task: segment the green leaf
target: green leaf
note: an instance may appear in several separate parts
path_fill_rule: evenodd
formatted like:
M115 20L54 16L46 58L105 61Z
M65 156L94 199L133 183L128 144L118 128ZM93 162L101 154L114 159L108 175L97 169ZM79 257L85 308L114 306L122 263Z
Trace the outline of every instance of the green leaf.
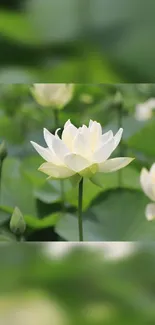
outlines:
M89 218L90 212L99 223L102 230L103 236L106 240L113 241L151 240L155 239L155 222L150 222L146 220L145 214L145 210L148 200L142 192L135 190L116 189L100 194L92 203L91 207L86 214Z
M50 215L45 217L42 219L38 219L34 217L29 215L25 215L24 217L27 225L33 229L42 229L54 226L58 221L61 217L61 214L59 213L54 213Z
M0 206L0 210L3 212L5 212L9 214L10 216L13 212L13 208L7 207L9 206L1 205Z
M16 237L12 234L4 230L0 230L0 242L16 242Z
M61 196L60 191L57 190L53 187L46 181L43 186L38 188L34 190L34 193L35 197L43 202L48 204L56 202L60 200L61 200Z
M10 217L10 214L4 211L1 211L1 207L0 209L0 226L9 221Z
M34 155L36 156L25 157L22 162L21 167L22 173L27 176L27 177L30 181L35 189L44 185L46 181L46 178L44 174L38 171L39 166L43 163L43 159L38 155Z
M60 236L66 240L71 241L79 241L78 226L78 221L77 217L71 214L65 214L56 225L56 231ZM84 241L100 241L104 239L102 234L102 230L101 230L99 225L88 220L84 220L83 224L84 236Z
M55 1L44 0L44 2L41 0L36 0L38 1L32 0L27 3L28 9L31 13L30 17L32 23L35 28L36 32L38 32L40 39L45 43L49 43L53 42L56 43L72 41L74 37L78 35L79 27L79 22L76 2L71 0L67 0L64 2L63 0ZM69 15L67 14L69 9Z
M0 205L3 206L8 206L9 208L13 208L17 205L21 211L25 214L29 214L36 215L37 213L36 208L36 204L35 200L33 196L33 190L32 186L30 182L21 172L21 163L18 159L12 158L7 157L4 161L2 169L1 188L1 196Z
M20 128L18 123L19 122L14 119L14 123L12 123L12 119L6 116L2 116L0 119L0 136L1 138L5 138L8 142L12 144L15 143L21 143L22 139L23 141L23 136Z
M119 173L121 172L122 183L122 187L124 188L133 189L140 189L139 173L135 168L131 166L126 166L128 167L124 168L120 171L112 173L104 174L106 173L101 173L95 176L96 178L96 183L100 184L99 185L99 186L94 185L90 180L86 179L84 179L84 184L83 205L83 210L86 210L89 206L94 198L100 193L104 191L106 191L110 189L114 189L118 188L119 184ZM77 196L78 190L77 186L66 193L66 199L70 204L76 206L77 208L78 202L78 198Z
M20 12L20 13L13 12L9 11L1 11L0 14L0 30L1 34L14 40L18 42L29 44L39 43L38 40L38 36L35 32L30 20L26 14ZM11 20L12 24L9 24Z
M155 119L151 119L145 126L145 127L140 130L139 131L139 132L130 138L127 143L130 147L142 152L143 153L149 156L154 157L155 155L155 145L154 141L155 137Z
M92 54L90 48L88 52L84 55L86 56L79 57L77 60L76 58L60 63L52 69L52 81L55 82L70 82L74 77L74 82L81 83L82 79L82 82L89 83L102 82L104 77L104 81L108 83L109 82L117 82L121 81L119 76L114 70L106 59L104 58L102 53L94 53L92 48Z
M47 180L47 179L46 175L45 175L39 171L38 172L38 167L42 164L43 160L39 155L34 156L26 157L23 161L21 166L22 172L30 181L32 185L33 189L33 193L35 198L38 199L43 202L48 204L53 203L60 201L61 201L61 191L60 180ZM63 181L64 185L64 189L66 193L68 191L71 189L71 185L68 179Z
M115 189L117 190L110 190L100 194L92 203L91 206L83 215L84 241L136 241L140 240L145 241L150 241L155 239L155 222L147 222L145 215L145 210L148 200L142 192L135 190ZM69 241L78 241L78 220L76 216L70 214L66 214L60 220L56 226L56 230L60 236Z
M142 121L140 122L136 120L133 116L126 116L122 118L122 125L124 130L123 133L123 139L126 143L129 139L130 142L130 138L134 137L134 136L136 137L139 132L143 132L144 127L147 125L148 125L148 121ZM104 132L111 130L115 133L118 131L118 121L116 120L114 120L106 126L104 128Z
M123 188L136 189L140 189L140 179L139 181L140 176L139 173L134 167L128 166L119 171L112 173L105 174L103 173L98 173L91 178L90 181L94 184L105 190L106 190L119 187L119 176L121 173L121 187Z

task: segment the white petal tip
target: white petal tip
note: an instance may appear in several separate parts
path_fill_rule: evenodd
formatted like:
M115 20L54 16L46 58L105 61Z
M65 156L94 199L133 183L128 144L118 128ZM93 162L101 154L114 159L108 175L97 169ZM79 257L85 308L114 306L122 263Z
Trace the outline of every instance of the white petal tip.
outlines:
M68 127L71 123L70 119L68 119L65 124L64 127L64 129Z
M37 144L35 142L31 141L30 142L33 147L36 147Z
M120 128L118 132L121 134L123 134L124 129L122 128Z
M145 214L146 218L148 221L152 221L155 220L155 203L151 203L146 206Z

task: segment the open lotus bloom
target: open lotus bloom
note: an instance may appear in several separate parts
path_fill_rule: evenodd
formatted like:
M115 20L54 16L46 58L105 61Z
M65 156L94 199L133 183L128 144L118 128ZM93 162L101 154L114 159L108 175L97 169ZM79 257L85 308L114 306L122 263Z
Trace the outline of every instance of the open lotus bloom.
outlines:
M68 120L64 126L61 140L58 135L59 128L53 136L47 129L44 129L44 138L48 148L44 148L33 142L31 142L36 150L46 161L46 162L42 164L39 170L43 172L52 178L58 178L58 179L71 177L74 175L81 177L88 177L93 181L94 175L104 172L105 173L113 172L127 166L134 158L122 158L108 159L119 144L122 136L123 131L122 127L114 137L112 130L102 135L102 129L100 124L95 121L94 122L90 120L89 127L85 125L81 127L77 128Z
M34 84L32 89L32 93L37 102L42 106L50 106L54 108L55 109L61 109L71 100L73 93L74 85L72 84L41 84L37 83L39 84Z
M142 188L144 192L151 200L155 202L155 163L154 163L149 171L145 168L142 169L140 176L140 181ZM146 217L149 221L155 219L155 203L151 203L147 205L145 213L146 215Z
M149 120L153 115L153 109L155 109L155 98L150 98L150 99L143 103L138 104L136 107L135 114L135 118L140 121L142 121Z

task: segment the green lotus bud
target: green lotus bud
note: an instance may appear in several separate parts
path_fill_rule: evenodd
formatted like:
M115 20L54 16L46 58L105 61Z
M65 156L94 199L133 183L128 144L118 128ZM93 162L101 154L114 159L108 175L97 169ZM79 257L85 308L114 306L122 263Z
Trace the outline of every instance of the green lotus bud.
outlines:
M21 212L18 207L15 207L15 208L12 215L10 222L10 230L17 235L20 235L24 233L26 228L26 224L23 216Z
M0 161L2 161L6 158L7 154L7 150L6 145L4 140L0 145Z

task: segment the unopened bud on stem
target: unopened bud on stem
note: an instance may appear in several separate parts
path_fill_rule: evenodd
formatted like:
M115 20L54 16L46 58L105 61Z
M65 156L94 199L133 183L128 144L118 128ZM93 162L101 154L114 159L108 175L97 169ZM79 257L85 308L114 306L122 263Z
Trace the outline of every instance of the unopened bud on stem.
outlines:
M15 208L12 215L10 222L10 230L17 235L21 235L25 232L26 228L26 224L23 216L21 212L18 207L15 207Z

